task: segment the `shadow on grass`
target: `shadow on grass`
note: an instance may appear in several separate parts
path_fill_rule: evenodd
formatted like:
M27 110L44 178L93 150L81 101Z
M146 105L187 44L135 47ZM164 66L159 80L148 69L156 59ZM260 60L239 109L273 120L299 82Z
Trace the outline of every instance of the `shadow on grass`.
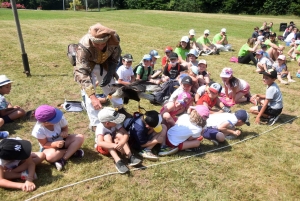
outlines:
M54 165L46 162L45 160L44 162L36 166L36 173L38 177L38 178L35 182L35 183L37 187L44 186L48 185L52 183L62 179L63 175L63 174L58 175L54 175L53 176L52 171L57 171ZM41 178L43 179L38 179Z
M17 121L10 123L2 125L4 126L0 129L3 130L8 131L9 133L9 138L17 137L18 136L13 136L11 135L18 133L15 131L17 131L23 128L24 126L19 122L21 121L15 120Z
M284 114L282 113L277 121L274 125L278 124L279 123L285 123L292 124L297 118L295 117L298 117L294 115ZM292 119L294 120L291 120ZM288 121L290 122L287 122Z

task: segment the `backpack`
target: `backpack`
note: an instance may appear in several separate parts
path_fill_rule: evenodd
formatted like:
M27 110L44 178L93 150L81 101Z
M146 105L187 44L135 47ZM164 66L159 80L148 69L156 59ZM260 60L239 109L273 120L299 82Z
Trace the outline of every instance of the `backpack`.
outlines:
M178 81L176 80L169 80L161 85L161 90L153 93L154 97L154 103L161 105L162 105L169 99L172 94L180 85Z
M91 55L91 53L85 46L80 43L76 44L69 44L67 50L67 55L72 66L76 66L76 54L78 49L78 45L79 46L85 51L89 52Z
M144 114L139 113L135 113L134 117L125 119L124 123L124 127L125 129L130 135L128 142L129 146L134 149L138 151L142 150L142 149L141 145L146 144L148 141L148 130L145 125L141 118L141 116Z
M138 65L133 68L134 75L136 78L137 73L136 73L139 66L142 66L142 71L140 75L141 80L142 79L144 74L144 66L143 68L142 63L139 63ZM149 77L151 70L150 68L152 67L150 65L148 68L148 72L147 79Z
M172 67L172 65L170 64L168 64L168 71L169 73ZM180 64L178 63L176 64L178 68L178 72L180 72Z

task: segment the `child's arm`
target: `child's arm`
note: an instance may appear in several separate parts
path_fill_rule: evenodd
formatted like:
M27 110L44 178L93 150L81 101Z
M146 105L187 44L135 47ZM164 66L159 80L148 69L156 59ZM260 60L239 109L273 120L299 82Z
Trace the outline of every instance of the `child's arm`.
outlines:
M131 83L127 82L126 82L119 78L118 81L119 84L128 85ZM133 75L131 78L132 81L132 77L134 77Z
M61 131L60 136L64 138L68 137L68 126L64 126L66 127L61 128Z
M48 138L43 138L45 139L38 139L38 140L42 147L46 149L51 148L61 148L63 147L65 143L64 140L60 140L52 142L48 142L47 139Z
M258 124L260 123L260 118L262 115L262 113L263 115L268 105L269 99L265 99L264 102L264 103L255 120L255 123Z
M25 162L27 166L28 172L28 178L27 178L23 187L22 190L28 192L33 191L36 187L34 183L32 182L34 177L35 171L35 164L32 159L32 157L29 157Z
M121 135L123 135L122 139L118 142L117 141L117 146L114 148L120 151L123 149L124 145L128 142L129 136L127 131L122 127L116 132L123 134Z
M238 86L236 86L232 88L232 103L234 103L235 105L236 99L235 101L236 93L236 92L238 88Z
M115 149L115 148L117 145L115 143L109 142L104 141L104 134L100 134L98 135L97 136L97 145L107 149Z
M10 107L11 108L5 108L7 109L0 110L0 114L1 116L5 116L10 114L16 111L17 109L18 111L18 108L14 108Z
M225 134L231 134L239 136L241 133L239 130L235 130L227 128L230 126L230 123L227 121L218 126L218 130Z
M22 190L24 185L23 183L15 182L13 182L4 178L4 169L1 165L0 168L0 187L7 188L17 189L21 189Z

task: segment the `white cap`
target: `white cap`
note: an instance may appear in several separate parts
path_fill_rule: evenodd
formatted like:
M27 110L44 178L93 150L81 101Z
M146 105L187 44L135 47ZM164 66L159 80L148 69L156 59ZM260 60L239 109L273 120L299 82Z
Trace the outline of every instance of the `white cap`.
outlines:
M190 49L189 53L187 55L193 54L191 55L193 55L197 58L198 57L198 53L197 50L193 49Z
M300 44L300 40L297 40L296 39L295 44L299 45Z
M195 30L193 29L192 28L189 32L190 35L195 35Z
M124 121L125 117L125 115L118 112L113 108L108 107L104 107L104 108L100 110L98 114L98 118L100 122L112 122L118 124L122 123Z
M221 31L221 32L225 32L226 34L226 28L222 28Z
M188 43L189 41L189 37L187 36L183 36L181 39L181 41Z
M257 39L261 41L263 41L264 37L265 36L260 35L262 36L258 36Z
M204 34L210 34L209 30L207 28L204 32Z

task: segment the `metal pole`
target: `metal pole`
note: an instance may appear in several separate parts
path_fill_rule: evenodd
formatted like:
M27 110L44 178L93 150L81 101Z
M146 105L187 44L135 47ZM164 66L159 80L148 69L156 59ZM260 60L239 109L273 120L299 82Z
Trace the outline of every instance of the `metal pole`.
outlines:
M88 11L88 5L87 0L85 0L86 7L86 11Z
M75 0L73 0L73 4L74 10L75 12L76 10Z
M22 58L24 69L24 73L28 76L26 77L31 76L30 71L30 69L27 54L26 54L23 40L22 35L19 19L17 10L16 6L16 2L15 0L11 0L11 4L14 16L17 29L20 45L20 46L22 53Z
M63 10L65 10L65 1L63 0Z
M100 0L98 0L98 12L100 12Z

